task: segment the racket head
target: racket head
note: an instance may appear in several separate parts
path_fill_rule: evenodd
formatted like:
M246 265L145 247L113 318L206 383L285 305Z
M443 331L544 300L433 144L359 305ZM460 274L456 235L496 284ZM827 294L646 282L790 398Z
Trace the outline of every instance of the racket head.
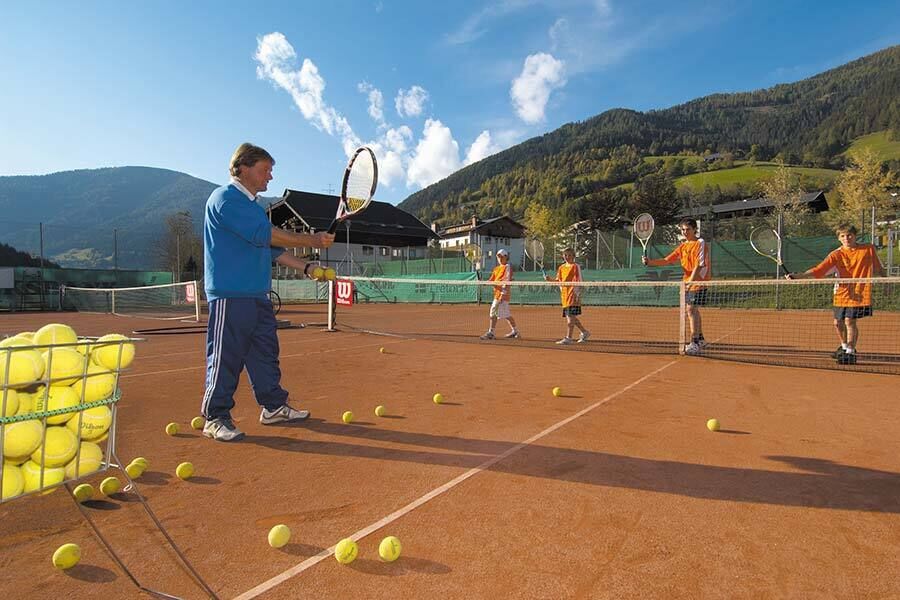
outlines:
M655 222L652 216L648 213L641 213L634 219L633 228L635 235L645 248L655 229Z
M483 256L483 251L480 245L473 243L468 243L463 246L463 253L466 259L474 266L479 265Z
M752 229L750 236L750 244L754 251L763 256L769 258L779 264L782 264L781 257L781 239L777 232L768 227L765 226Z
M329 233L334 233L338 223L362 212L369 206L377 188L378 176L378 170L377 161L374 153L369 147L361 147L356 149L347 164L342 180L341 191L336 218L329 229Z
M544 245L539 239L530 238L525 241L524 249L526 256L536 264L539 268L543 269L544 254L545 252Z

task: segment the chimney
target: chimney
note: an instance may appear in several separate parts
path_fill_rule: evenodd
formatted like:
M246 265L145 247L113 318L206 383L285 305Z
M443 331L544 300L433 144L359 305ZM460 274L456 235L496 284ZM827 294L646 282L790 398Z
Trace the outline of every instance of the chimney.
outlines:
M431 230L436 233L438 228L438 226L436 222L432 222L431 225Z
M473 215L471 219L471 224L473 228L476 227L477 227L478 221L477 216L475 215Z

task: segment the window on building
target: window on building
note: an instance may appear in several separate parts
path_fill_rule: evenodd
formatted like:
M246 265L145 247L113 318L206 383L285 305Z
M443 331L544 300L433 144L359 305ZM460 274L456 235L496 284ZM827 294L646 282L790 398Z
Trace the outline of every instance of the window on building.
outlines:
M374 247L370 246L363 246L362 248L362 252L364 256L373 256L374 254Z
M380 255L384 257L389 255L389 248L387 247L381 247L380 250Z

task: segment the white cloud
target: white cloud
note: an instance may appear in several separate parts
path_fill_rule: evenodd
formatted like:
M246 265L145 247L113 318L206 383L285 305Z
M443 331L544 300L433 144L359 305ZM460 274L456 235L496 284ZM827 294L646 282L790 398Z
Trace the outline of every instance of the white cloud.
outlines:
M395 99L395 106L398 114L402 117L417 117L421 115L424 109L424 106L429 96L427 91L423 88L417 85L413 85L409 90L400 89Z
M546 105L553 90L565 85L564 63L549 54L543 53L539 53L528 56L525 60L522 72L512 83L510 95L515 111L522 120L530 124L540 123L544 119Z
M467 152L464 164L467 165L477 162L497 152L501 149L492 139L490 131L484 129L469 148Z
M451 130L438 120L432 119L427 119L424 126L423 135L412 154L407 172L407 185L424 187L442 179L460 168L459 151L458 143L453 139Z
M358 90L362 93L367 95L368 103L368 113L379 126L385 126L383 107L384 103L383 95L381 91L365 81L358 85Z

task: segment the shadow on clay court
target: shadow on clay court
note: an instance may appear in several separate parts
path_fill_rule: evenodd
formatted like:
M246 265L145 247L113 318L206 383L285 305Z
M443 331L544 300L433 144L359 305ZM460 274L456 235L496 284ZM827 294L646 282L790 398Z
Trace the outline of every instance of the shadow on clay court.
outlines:
M138 479L134 480L141 485L159 486L168 484L173 477L167 473L156 471L145 471Z
M348 566L352 569L370 575L395 577L412 573L434 575L443 575L452 572L451 568L445 564L421 558L411 557L404 555L400 561L389 563L377 560L357 558Z
M291 542L279 549L281 552L295 556L307 556L305 557L313 556L324 550L324 548L311 545Z
M106 500L96 499L98 500L89 500L82 502L83 506L91 509L109 511L114 510L118 510L121 508L119 504Z
M719 429L716 433L728 434L733 435L750 435L750 432L739 430L723 429Z
M203 476L198 476L194 475L184 481L186 484L201 485L216 485L222 483L219 479L211 477Z
M489 471L600 486L650 491L696 498L766 504L873 512L900 513L900 474L858 467L805 457L766 457L771 460L806 472L695 464L670 460L659 460L568 448L531 445L521 448L517 453L492 465ZM338 437L348 437L407 445L427 446L424 451L331 441L315 441L277 436L247 436L245 442L275 451L435 465L467 469L476 467L512 448L515 443L383 430L375 428L353 428L321 421L310 421L307 426L312 430Z
M93 583L109 583L115 581L118 577L116 573L106 568L93 565L79 564L74 567L63 571L67 576L78 580Z

